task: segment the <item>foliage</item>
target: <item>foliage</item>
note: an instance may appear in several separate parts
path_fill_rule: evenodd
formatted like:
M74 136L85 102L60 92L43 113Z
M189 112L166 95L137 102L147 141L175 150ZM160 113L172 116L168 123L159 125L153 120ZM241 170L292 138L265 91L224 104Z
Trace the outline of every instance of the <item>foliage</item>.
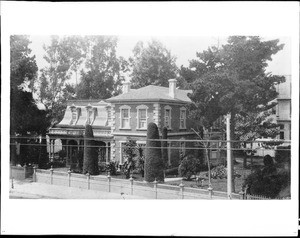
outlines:
M30 42L27 36L19 35L12 35L10 38L10 93L10 135L38 135L45 132L48 126L47 120L45 118L45 111L39 110L33 97L31 89L31 85L35 82L37 75L37 71L38 69L36 63L35 56L30 56L31 50L29 47Z
M106 163L106 172L109 172L111 176L112 174L113 176L117 174L117 163L115 161L111 161L108 163Z
M45 135L46 131L49 126L49 123L46 117L46 111L39 109L36 102L33 97L32 88L37 76L37 71L38 69L36 63L35 56L31 56L31 50L29 47L30 42L27 36L21 35L12 35L10 38L10 111L10 134L14 136L32 136ZM25 138L13 140L16 142L21 143L19 156L15 156L13 163L20 163L21 165L32 162L38 163L40 167L41 167L47 163L47 153L43 152L46 150L46 144L42 139L42 143L34 142L34 148L30 148L26 145L31 142ZM30 153L34 153L31 157Z
M165 170L165 175L168 176L173 175L177 176L178 174L178 167L173 167L175 168L170 168Z
M138 88L143 87L149 85L168 86L168 80L176 77L178 69L175 63L176 59L174 56L172 56L170 51L165 48L162 43L156 40L151 40L153 41L149 42L147 47L144 47L143 41L138 42L133 50L133 56L129 60L132 67L132 78L131 82L133 88Z
M181 67L181 76L189 83L194 92L189 96L194 103L190 109L191 118L199 120L201 125L207 128L211 126L213 122L223 115L231 112L231 139L235 139L235 124L238 119L237 114L241 117L245 117L250 113L258 114L274 107L276 103L269 103L278 96L274 84L284 82L284 77L279 76L275 76L265 72L268 61L272 60L272 56L282 49L283 45L278 45L280 40L262 41L260 37L254 36L230 36L226 44L219 48L215 47L211 47L201 53L197 53L197 60L191 60L188 68ZM255 121L251 121L248 117L248 122L258 123Z
M264 112L258 113L251 113L253 112L244 113L243 115L239 114L236 115L236 125L235 129L236 133L236 140L249 141L254 140L258 138L272 138L276 137L279 133L279 130L278 125L275 120L271 117L271 111L269 110Z
M167 148L168 146L167 141L163 141L161 142L162 150L162 157L164 164L164 168L167 168L168 166L168 148ZM168 129L165 127L163 127L162 132L162 139L165 140L168 138L167 132L168 134Z
M106 162L99 162L98 165L99 172L106 172L107 170L107 166Z
M278 146L275 152L275 161L278 163L289 163L290 165L291 161L291 147L290 145L288 146Z
M281 191L285 189L290 186L290 172L283 170L278 170L270 159L265 157L264 160L264 165L261 169L257 169L254 173L250 174L245 180L243 186L247 188L247 193L254 195L259 195L274 198L278 197Z
M126 72L128 69L128 62L122 57L118 58L116 54L117 42L117 37L109 36L86 36L84 40L87 50L87 58L85 63L86 71L84 70L81 71L81 80L78 86L77 91L77 99L88 99L92 98L97 99L105 99L118 94L120 91L120 85L123 78L122 72Z
M144 165L145 161L144 154L144 150L143 146L139 145L137 145L138 157L137 159L136 166L141 174L142 177L144 177Z
M65 158L67 154L66 150L62 149L63 150L58 151L59 158Z
M211 170L211 178L216 179L220 179L227 178L227 168L223 165L219 165L215 167ZM235 171L234 172L233 176L234 178L238 177L238 178L242 176Z
M193 155L189 155L183 159L180 164L178 168L178 172L180 176L184 177L188 180L190 180L192 175L194 175L198 172L200 172L200 164L198 159L196 159Z
M47 116L52 125L58 122L63 118L63 114L66 107L66 100L75 98L75 88L67 82L71 77L75 69L77 76L77 71L84 55L82 51L82 45L83 43L79 37L72 36L59 38L58 36L51 36L51 44L47 46L43 46L45 53L44 58L48 64L41 70L41 74L35 88L35 90L38 95L41 102L45 107L48 113Z
M161 154L161 144L159 140L159 134L157 126L155 123L152 122L148 124L147 133L147 140L145 156L145 181L149 182L153 182L156 178L157 181L164 181L163 166L164 166Z
M126 176L127 179L128 177L129 179L130 175L135 168L136 164L136 162L134 159L138 154L136 141L134 140L129 139L125 144L124 142L123 152L124 158L125 156L125 161L123 165L124 172Z
M76 150L75 156L71 158L71 170L76 173L82 173L83 169L83 151L81 150L77 151Z
M83 174L89 173L91 175L99 175L98 160L97 150L95 146L92 126L88 125L85 126L84 144L84 148L83 165Z

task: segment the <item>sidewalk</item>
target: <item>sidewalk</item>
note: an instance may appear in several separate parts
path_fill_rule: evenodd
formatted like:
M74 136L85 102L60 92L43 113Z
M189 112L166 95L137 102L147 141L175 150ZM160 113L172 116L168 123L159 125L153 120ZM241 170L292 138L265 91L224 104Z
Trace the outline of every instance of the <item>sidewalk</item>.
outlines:
M13 180L14 189L11 185L12 184L10 179L10 188L9 197L12 199L146 199L143 197L141 197L124 194L112 193L100 191L90 190L70 187L60 186L40 183L36 183L29 179L23 181Z

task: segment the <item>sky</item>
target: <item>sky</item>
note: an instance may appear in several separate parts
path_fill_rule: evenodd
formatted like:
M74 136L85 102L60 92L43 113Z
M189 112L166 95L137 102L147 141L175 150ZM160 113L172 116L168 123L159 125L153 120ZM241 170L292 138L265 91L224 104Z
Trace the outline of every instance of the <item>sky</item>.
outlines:
M227 37L225 36L158 36L128 36L122 35L118 37L117 55L122 56L127 59L131 56L134 47L138 41L148 42L152 39L156 39L162 42L171 53L177 57L176 63L179 68L182 65L187 67L189 64L189 60L196 58L196 52L201 52L211 46L215 46L225 44ZM291 53L290 38L286 37L276 37L261 37L264 40L280 39L280 43L285 44L284 48L274 56L267 69L267 72L271 72L272 74L285 75L291 75ZM31 35L29 39L33 42L29 45L32 50L32 54L36 55L36 59L39 69L43 68L46 64L45 60L43 58L44 52L43 45L50 45L50 35L46 36L36 35ZM74 83L74 78L70 81Z

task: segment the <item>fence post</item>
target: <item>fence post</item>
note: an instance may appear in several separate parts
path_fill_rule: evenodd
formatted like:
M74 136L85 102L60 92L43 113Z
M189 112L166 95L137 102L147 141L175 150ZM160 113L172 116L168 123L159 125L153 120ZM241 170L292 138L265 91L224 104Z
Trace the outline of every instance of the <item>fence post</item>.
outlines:
M50 184L53 184L53 166L51 166L50 171Z
M247 200L247 196L248 198L247 194L248 195L247 193L249 186L247 185L246 184L245 189L244 199Z
M110 173L109 171L107 176L108 182L108 192L112 191L111 190L110 186L111 188L111 178Z
M155 199L157 199L157 183L158 183L156 179L156 177L154 183L153 181L154 185L155 195Z
M88 190L90 189L90 174L88 173L85 175L87 176L87 180Z
M24 178L26 179L27 165L25 164L23 168L24 168Z
M132 175L131 173L130 179L128 180L130 180L131 194L132 196L133 194L133 180Z
M184 188L183 179L181 179L181 182L179 186L180 187L181 195L181 199L184 199Z
M208 190L209 194L209 198L212 199L213 191L213 187L212 189L211 184L209 184Z
M34 165L33 170L33 182L36 182L36 167Z
M71 172L70 167L68 171L67 170L68 176L68 187L71 187Z
M240 198L240 200L244 200L245 198L244 197L245 193L243 189L239 192Z

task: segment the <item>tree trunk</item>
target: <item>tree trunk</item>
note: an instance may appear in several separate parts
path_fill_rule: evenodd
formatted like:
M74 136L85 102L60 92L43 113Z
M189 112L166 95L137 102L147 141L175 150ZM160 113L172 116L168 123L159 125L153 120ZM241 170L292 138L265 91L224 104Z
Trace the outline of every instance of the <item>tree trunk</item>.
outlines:
M245 147L244 153L243 164L243 168L246 169L247 167L247 153L245 152L246 150L246 143L244 143L244 149Z
M46 168L47 166L48 161L49 163L48 158L47 147L46 134L43 134L42 136L42 140L40 144L40 148L39 152L38 163L39 168Z

